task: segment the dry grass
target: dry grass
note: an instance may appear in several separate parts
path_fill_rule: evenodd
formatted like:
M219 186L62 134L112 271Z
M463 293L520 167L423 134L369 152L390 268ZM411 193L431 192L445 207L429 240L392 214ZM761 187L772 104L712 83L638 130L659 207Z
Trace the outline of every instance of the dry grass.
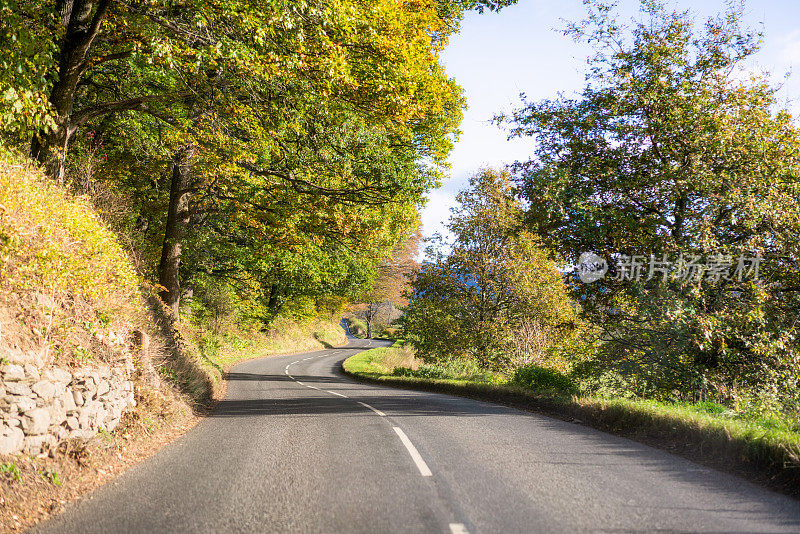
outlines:
M207 332L195 330L187 336L193 339L192 347L201 357L204 366L217 372L225 372L238 362L250 359L292 353L313 351L345 344L347 339L337 320L330 318L300 322L285 318L279 318L271 326L269 332L233 330L221 335L212 335Z

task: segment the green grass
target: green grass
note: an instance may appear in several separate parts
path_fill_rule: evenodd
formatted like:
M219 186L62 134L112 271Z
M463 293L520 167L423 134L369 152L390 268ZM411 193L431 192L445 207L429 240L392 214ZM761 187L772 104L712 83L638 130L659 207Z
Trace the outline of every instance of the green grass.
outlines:
M17 465L12 462L0 464L0 474L3 474L18 482L21 482L21 474L19 469Z
M375 349L355 355L343 363L344 372L358 378L386 385L446 393L495 402L542 413L563 419L577 421L592 427L659 447L709 465L735 472L795 495L800 495L800 434L797 421L737 413L715 403L675 404L646 400L581 396L567 377L549 370L520 373L501 383L496 375L493 380L457 377L452 374L433 373L397 371L385 362L384 357L397 347L387 349Z

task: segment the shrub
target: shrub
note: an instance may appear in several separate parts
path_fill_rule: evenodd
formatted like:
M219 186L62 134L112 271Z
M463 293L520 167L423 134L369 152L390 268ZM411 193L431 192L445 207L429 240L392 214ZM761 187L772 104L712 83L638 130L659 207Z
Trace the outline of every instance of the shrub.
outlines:
M565 393L578 393L578 388L571 378L557 371L539 366L533 365L516 369L512 378L511 383L528 389L539 391L553 391Z

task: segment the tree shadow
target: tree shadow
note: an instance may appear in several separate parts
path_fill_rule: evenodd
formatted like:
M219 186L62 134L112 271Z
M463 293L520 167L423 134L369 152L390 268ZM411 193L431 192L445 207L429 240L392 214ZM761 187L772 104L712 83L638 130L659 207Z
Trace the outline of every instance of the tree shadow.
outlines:
M324 340L320 334L316 332L312 334L315 340L316 340L327 349L331 349L336 347Z

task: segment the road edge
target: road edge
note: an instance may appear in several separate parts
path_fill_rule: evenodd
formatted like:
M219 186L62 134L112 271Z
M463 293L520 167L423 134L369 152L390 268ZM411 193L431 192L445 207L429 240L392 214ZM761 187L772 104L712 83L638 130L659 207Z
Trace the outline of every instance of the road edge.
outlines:
M586 426L610 434L620 436L677 455L706 467L732 474L796 499L800 499L800 466L776 464L772 459L784 455L791 461L791 451L775 450L775 456L764 457L757 454L751 443L693 425L689 422L672 417L659 416L641 411L625 410L619 406L597 400L581 404L573 397L561 397L544 395L514 387L474 383L457 383L450 381L381 375L348 370L345 365L349 357L340 362L339 373L360 382L396 388L451 395L497 404Z

